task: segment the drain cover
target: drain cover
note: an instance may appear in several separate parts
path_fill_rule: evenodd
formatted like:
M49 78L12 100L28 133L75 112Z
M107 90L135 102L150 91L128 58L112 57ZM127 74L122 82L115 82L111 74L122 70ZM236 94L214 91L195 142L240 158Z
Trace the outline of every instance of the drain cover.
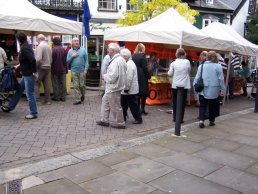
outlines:
M22 194L22 187L21 189L22 185L22 180L13 180L15 181L11 181L6 184L6 190L7 192L5 193L10 194Z

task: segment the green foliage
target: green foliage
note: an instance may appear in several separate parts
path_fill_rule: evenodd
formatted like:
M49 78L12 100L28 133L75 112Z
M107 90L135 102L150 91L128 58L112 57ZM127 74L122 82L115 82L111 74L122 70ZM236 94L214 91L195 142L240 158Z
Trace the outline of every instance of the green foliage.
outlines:
M258 9L257 7L256 12L252 13L248 16L247 29L248 29L247 34L246 36L248 40L255 44L258 44Z
M144 21L146 21L158 15L172 7L173 7L183 16L190 22L193 23L195 22L195 16L199 14L198 11L190 9L187 3L181 3L181 0L134 0L130 0L130 3L136 5L138 9L136 10L138 11L126 11L124 14L123 12L124 18L122 18L118 19L118 23L122 25L123 26L129 26L138 24Z

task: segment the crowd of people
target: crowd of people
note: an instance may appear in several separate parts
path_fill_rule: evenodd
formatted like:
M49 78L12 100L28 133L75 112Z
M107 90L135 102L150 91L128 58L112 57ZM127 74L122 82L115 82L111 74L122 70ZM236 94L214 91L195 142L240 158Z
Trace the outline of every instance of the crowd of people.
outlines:
M53 38L53 48L51 48L43 34L39 34L37 37L38 46L34 51L28 41L28 37L23 32L19 32L15 35L20 47L19 55L16 62L12 64L15 70L20 72L22 76L20 82L20 86L18 90L17 89L7 106L2 106L1 109L5 112L9 112L15 109L15 108L23 94L25 92L30 110L30 113L24 118L29 119L35 119L38 115L37 105L36 101L40 101L40 90L41 84L43 84L44 90L44 99L41 104L51 105L50 76L52 81L53 93L52 101L66 101L67 90L66 89L66 75L68 72L68 66L70 66L75 94L75 100L74 105L80 104L84 101L85 95L85 77L89 66L86 50L80 47L78 38L72 38L72 47L68 52L62 47L60 38L58 37ZM11 61L7 57L3 48L0 49L2 58L0 56L1 67L7 65L11 65Z
M53 38L53 48L50 47L44 35L40 34L37 37L38 46L34 51L29 43L27 37L23 32L17 32L16 37L20 45L19 57L16 59L8 57L4 49L0 47L0 66L8 65L12 62L15 68L21 72L22 77L20 83L20 87L15 93L7 106L0 107L5 113L14 110L21 97L25 91L27 97L30 113L24 118L29 119L35 119L38 115L37 105L36 101L40 99L40 88L42 83L44 88L44 99L42 103L49 106L54 101L66 101L66 75L70 66L73 83L74 93L74 105L82 104L85 98L85 80L89 66L86 50L80 46L78 37L73 38L71 48L65 50L62 46L60 37ZM157 58L157 53L151 53L149 63L145 54L145 46L141 43L137 44L133 54L126 48L122 48L116 43L109 43L107 53L102 62L101 69L101 76L105 83L105 90L102 99L100 120L95 121L98 125L107 126L122 129L126 128L126 123L128 116L128 107L134 119L133 124L140 124L144 122L142 116L148 114L145 108L146 99L149 95L148 81L152 75L156 75L160 67ZM167 74L172 77L172 92L173 120L176 121L177 109L177 99L178 87L183 88L183 93L181 122L184 123L184 118L185 106L191 102L191 95L194 95L194 99L199 109L199 115L200 127L203 128L205 119L209 119L209 126L215 125L215 117L219 115L219 95L226 95L225 82L225 78L221 64L219 64L219 55L213 51L200 53L199 65L198 67L186 53L182 47L176 50L176 59L171 63ZM246 85L250 71L243 60L242 65L241 74L243 78L243 95L247 95ZM234 85L235 71L231 67L229 85L229 97L233 99L234 91ZM194 90L194 86L202 76L204 85L204 89L198 93ZM51 78L53 89L53 95L51 99L50 79ZM7 44L10 53L11 43L10 40ZM225 65L229 61L225 59Z

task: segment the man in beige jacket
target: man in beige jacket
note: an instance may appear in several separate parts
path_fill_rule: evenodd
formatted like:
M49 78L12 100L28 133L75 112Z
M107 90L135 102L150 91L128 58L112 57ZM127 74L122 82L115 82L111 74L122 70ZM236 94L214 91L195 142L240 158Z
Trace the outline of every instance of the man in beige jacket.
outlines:
M101 112L101 119L95 122L99 125L115 127L113 128L125 129L125 121L124 121L122 109L120 101L121 93L123 89L124 91L126 80L126 71L127 65L125 60L121 57L119 53L120 49L118 44L114 43L110 43L108 47L108 53L111 58L111 60L106 72L103 76L103 78L106 83L105 93L102 99Z
M52 60L52 50L49 45L46 41L45 36L41 34L40 33L37 37L37 41L39 44L35 52L37 66L38 72L38 78L35 85L35 89L36 97L38 98L40 97L40 93L39 89L41 85L41 81L42 82L44 87L45 99L43 103L49 105L51 104L50 99L50 72Z

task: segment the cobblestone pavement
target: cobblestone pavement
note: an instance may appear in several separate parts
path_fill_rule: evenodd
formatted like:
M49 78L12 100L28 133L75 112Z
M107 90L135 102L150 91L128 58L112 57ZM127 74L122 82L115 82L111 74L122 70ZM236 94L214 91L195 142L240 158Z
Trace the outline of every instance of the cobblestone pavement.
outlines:
M101 98L98 94L98 91L88 91L84 104L76 106L72 105L73 101L73 97L69 95L66 102L52 102L52 105L43 105L38 101L39 118L34 120L25 120L24 117L28 112L28 106L25 98L22 99L15 110L9 113L0 112L0 169L8 168L27 163L82 150L93 148L111 143L115 143L123 140L145 135L153 132L167 129L173 127L172 115L165 112L172 109L168 105L156 106L147 106L146 110L149 114L143 118L145 122L141 125L135 125L131 124L132 118L130 114L127 123L127 128L123 130L113 129L115 128L96 126L95 121L99 118L100 112ZM229 101L221 110L221 114L224 114L252 107L254 107L254 101L244 97L238 97ZM185 123L189 123L196 120L199 109L193 106L186 108Z

